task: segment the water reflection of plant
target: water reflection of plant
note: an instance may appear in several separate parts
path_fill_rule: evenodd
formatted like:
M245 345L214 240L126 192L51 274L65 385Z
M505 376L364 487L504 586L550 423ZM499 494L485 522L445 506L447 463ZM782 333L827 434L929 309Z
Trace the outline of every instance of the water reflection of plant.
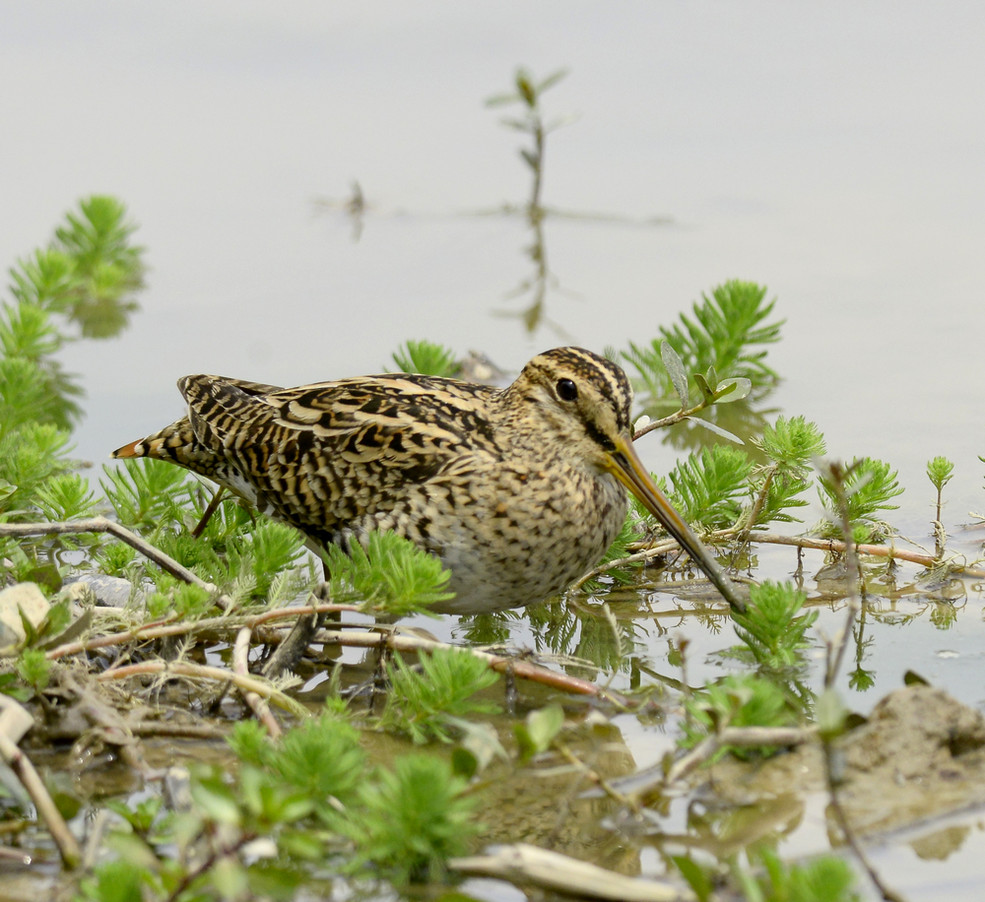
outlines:
M867 691L874 685L877 671L863 668L863 662L874 644L874 637L866 637L865 632L869 607L864 605L853 630L854 647L854 661L855 667L849 674L849 684L852 689L861 692Z
M19 261L11 271L13 282L11 292L18 302L37 305L50 313L64 315L68 321L78 327L80 338L104 338L116 336L128 325L131 314L139 308L133 296L144 287L145 268L142 248L132 245L130 239L137 226L127 219L125 206L110 196L93 196L80 201L78 213L66 213L66 223L56 229L55 237L45 249L36 251L32 258Z
M513 637L512 626L522 623L533 653L553 660L569 672L583 679L594 679L599 672L612 673L629 669L631 658L638 651L640 626L635 620L611 616L606 605L585 604L577 597L569 599L558 599L528 607L522 614L512 611L467 615L461 618L456 636L481 645L508 645Z
M145 269L142 258L143 250L129 243L136 226L127 219L125 206L111 197L94 196L80 202L78 213L69 213L48 246L15 263L10 271L12 303L4 301L0 323L0 363L4 377L0 382L3 417L0 427L4 432L17 423L10 418L39 423L49 422L64 430L82 416L78 400L84 393L76 378L64 372L55 356L64 344L73 340L66 326L78 327L78 338L103 338L115 336L128 324L130 315L139 307L133 297L143 286Z

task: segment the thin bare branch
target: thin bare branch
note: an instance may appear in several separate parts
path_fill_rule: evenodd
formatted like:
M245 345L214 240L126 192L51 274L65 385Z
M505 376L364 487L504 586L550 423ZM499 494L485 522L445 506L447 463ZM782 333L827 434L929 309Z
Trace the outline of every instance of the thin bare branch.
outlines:
M178 677L231 683L241 690L254 692L292 713L302 717L310 717L310 712L301 704L268 683L252 676L244 676L222 668L179 661L152 660L108 670L95 677L98 681L103 682L145 675L155 675L165 677Z
M282 734L282 730L270 710L268 702L253 690L240 687L241 693L259 721L265 726L269 735L273 739L279 739ZM233 649L233 672L241 677L249 677L248 660L250 641L252 634L250 627L244 626L238 632Z
M174 622L168 621L156 621L102 636L63 644L48 651L47 656L50 660L124 644L130 641L141 641L186 635L221 633L247 625L254 631L268 623L278 620L293 619L307 613L335 613L343 611L358 611L359 607L355 605L326 604L315 606L277 608L254 615L240 615Z
M904 549L894 545L858 544L855 549L859 555L879 557L906 561L928 568L938 567L944 562L957 572L975 579L985 579L985 571L964 565L954 559L943 562L931 554ZM843 540L802 536L789 536L771 533L752 532L747 535L750 543L784 545L805 549L819 550L835 554L846 554L847 546ZM611 570L637 563L641 563L678 550L678 544L672 540L663 540L624 557L600 565L578 580L573 588L577 588ZM714 541L732 539L736 533L734 529L715 531L705 538Z
M905 898L886 884L869 860L848 820L838 794L832 745L829 741L822 742L825 778L830 800L832 812L848 846L871 881L886 902L905 902Z
M616 790L636 797L648 794L655 789L671 787L683 780L697 769L711 760L720 749L726 746L741 747L792 747L810 742L817 738L817 730L813 727L726 727L707 736L685 754L667 767L660 765L611 781Z
M59 535L89 533L109 533L132 547L167 572L184 582L198 586L213 594L219 595L217 587L203 580L191 571L132 531L114 521L102 516L73 521L38 523L0 523L0 536L21 537L40 535ZM230 607L230 600L224 596L219 596L215 603L221 608Z
M62 816L29 758L24 754L13 739L5 732L0 732L0 757L16 776L28 794L56 844L63 862L69 868L75 868L82 859L81 849ZM20 706L11 699L5 699L5 707Z
M385 646L398 651L422 651L428 653L439 648L446 648L473 655L482 659L494 670L502 674L511 667L515 676L568 692L593 696L607 700L623 708L633 707L631 700L614 690L606 690L593 683L553 671L547 668L530 662L497 655L477 649L458 646L414 636L391 634L382 639L378 631L344 631L323 629L317 635L317 640L352 647L379 648L382 642Z

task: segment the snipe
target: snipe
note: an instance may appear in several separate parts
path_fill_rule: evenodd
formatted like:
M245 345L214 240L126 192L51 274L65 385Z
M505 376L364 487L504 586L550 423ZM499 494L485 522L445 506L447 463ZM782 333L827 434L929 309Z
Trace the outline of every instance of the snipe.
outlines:
M333 543L344 547L374 530L391 529L439 557L452 574L450 587L457 596L440 610L461 614L524 606L560 592L595 565L620 530L626 512L628 487L685 549L734 607L742 607L731 582L655 485L633 449L630 427L631 387L618 365L581 348L563 347L535 356L505 390L429 376L390 374L327 382L288 389L209 375L186 376L177 383L188 405L188 414L163 430L116 450L114 458L149 457L174 462L223 485L257 509L301 530L313 547Z

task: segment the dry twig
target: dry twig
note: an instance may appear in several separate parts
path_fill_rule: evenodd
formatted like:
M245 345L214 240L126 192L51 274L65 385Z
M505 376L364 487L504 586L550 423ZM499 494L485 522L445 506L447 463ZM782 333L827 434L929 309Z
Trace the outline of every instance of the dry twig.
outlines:
M282 734L281 728L270 710L268 702L253 690L240 687L241 694L258 719L266 728L270 737L275 740L280 738ZM248 626L244 626L239 630L233 649L233 672L242 677L249 677L248 662L249 645L252 633Z
M415 651L428 653L438 648L448 648L473 655L485 661L494 670L502 674L511 668L515 676L568 692L593 696L609 701L623 708L632 708L632 700L613 690L607 690L593 683L553 671L527 661L511 658L472 648L456 646L434 640L392 633L381 639L380 633L366 630L359 631L321 630L317 637L320 641L337 643L342 646L376 648L382 644L391 649L399 651Z
M57 846L63 862L69 868L74 868L80 863L82 854L79 846L29 758L21 750L17 744L33 723L33 718L19 703L8 697L2 697L2 715L3 727L0 731L0 757L16 776L28 794Z
M688 890L677 888L667 883L635 877L629 877L571 857L523 843L495 847L486 855L452 859L448 862L450 870L469 875L495 877L522 884L531 884L578 897L625 902L682 902L694 899L694 895Z
M92 518L63 522L19 523L0 523L0 536L21 537L40 535L60 535L86 533L108 533L122 540L167 572L184 582L196 585L218 596L215 603L222 609L230 606L229 598L219 595L217 587L203 580L191 571L132 531L114 521L102 516L97 516Z
M268 683L250 675L241 675L222 668L179 661L154 660L124 666L108 670L95 677L100 683L134 676L155 675L165 678L176 677L232 683L236 688L246 691L251 691L300 717L310 716L310 712L301 704Z

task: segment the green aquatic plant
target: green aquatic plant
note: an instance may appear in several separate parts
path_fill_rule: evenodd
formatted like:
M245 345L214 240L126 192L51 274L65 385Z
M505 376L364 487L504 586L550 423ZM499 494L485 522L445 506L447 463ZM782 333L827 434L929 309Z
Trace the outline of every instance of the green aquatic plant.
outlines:
M98 503L87 479L76 473L61 473L52 475L37 488L35 503L42 518L52 521L64 521L91 516L97 509Z
M280 742L271 741L265 730L253 720L237 723L228 743L245 764L261 767L275 778L311 800L313 814L323 823L337 827L344 816L343 812L354 803L359 785L366 779L368 766L365 753L360 744L360 733L339 710L326 709L319 715L298 725L285 733Z
M150 594L145 603L147 615L151 618L161 619L173 616L186 621L200 619L214 611L214 600L210 592L200 586L179 582L164 574L157 580L157 590Z
M439 649L428 655L420 656L418 667L411 667L398 653L387 669L391 686L381 720L382 726L405 733L417 744L435 739L445 742L451 742L466 718L478 714L492 714L500 709L494 702L475 698L476 694L494 684L498 678L485 661L454 649Z
M938 456L927 462L926 473L936 492L935 522L940 525L942 516L943 498L943 489L952 478L954 471L954 464L944 456ZM938 536L937 551L938 558L943 554L943 543Z
M94 196L81 200L78 212L69 212L48 246L15 263L10 271L13 302L4 303L0 316L0 395L8 427L12 417L23 416L34 422L49 422L66 430L82 416L79 401L84 392L76 377L65 373L55 355L71 337L69 332L76 329L80 338L106 338L120 333L137 307L135 296L144 285L143 249L130 243L136 226L129 221L125 206L112 197Z
M751 440L768 460L754 469L751 484L753 499L744 525L749 529L772 522L790 522L795 519L788 509L806 506L807 502L799 496L809 487L813 461L825 453L825 440L817 426L802 416L778 417L774 424L767 424L759 438Z
M773 848L762 844L747 850L748 865L742 866L737 858L730 860L727 875L717 874L713 868L690 856L675 856L671 859L694 893L699 902L710 902L720 897L715 888L729 877L733 895L749 902L856 902L860 897L855 887L856 879L854 871L845 859L833 854L821 855L802 862L785 862Z
M100 864L91 874L81 879L76 900L80 902L141 902L144 898L144 888L148 878L143 864L120 858Z
M806 634L817 621L817 610L801 613L807 594L788 583L766 581L750 589L750 599L745 611L732 613L736 633L757 664L773 672L781 672L791 668L800 668L805 665L804 651L812 645Z
M0 430L0 515L7 519L27 520L40 518L38 492L51 480L65 473L72 465L68 455L70 449L68 432L51 423L29 423L10 429Z
M730 445L716 444L677 462L667 477L671 485L670 500L690 524L698 524L707 531L731 527L738 520L743 508L743 501L749 492L748 481L753 465L745 451Z
M546 751L560 733L564 725L565 717L563 708L556 703L529 712L523 722L514 724L514 736L517 742L519 758L521 762L525 762Z
M845 859L832 854L824 855L799 863L784 862L775 850L762 846L750 855L751 863L760 865L761 873L734 867L733 874L747 902L856 902L860 897L855 887L856 877L852 867Z
M567 75L567 70L557 70L539 81L527 69L520 67L514 74L514 91L507 94L493 96L486 101L488 107L521 106L520 116L505 117L501 120L504 126L528 136L532 146L520 148L519 155L531 172L532 180L527 210L528 217L533 220L540 220L544 214L541 199L545 162L546 135L565 124L566 120L551 122L545 121L541 104L542 95Z
M892 533L892 528L878 515L883 511L898 509L898 505L889 502L905 490L898 484L898 474L885 462L867 457L855 459L845 470L842 483L845 500L844 515L850 525L853 540L858 544L880 542ZM816 528L822 537L841 537L842 531L837 488L830 474L821 473L817 492L828 517Z
M359 542L352 542L347 553L334 544L326 546L324 554L330 570L331 597L336 601L349 600L363 602L369 609L396 617L405 616L413 611L427 613L429 605L449 600L455 596L446 589L451 576L437 558L424 552L408 540L391 532L371 532L365 548Z
M52 663L41 649L35 648L26 648L21 653L17 661L16 672L20 680L36 694L41 694L48 686L51 677Z
M185 470L163 461L142 458L125 461L123 465L103 466L103 478L100 482L104 495L111 504L116 518L125 526L153 531L163 524L181 519L181 509L190 499L196 486L201 484Z
M362 784L359 793L363 816L352 831L357 850L354 864L363 867L370 865L380 870L398 885L445 880L448 859L467 851L471 840L480 830L474 816L479 801L467 795L465 781L453 773L449 764L440 757L424 754L407 754L397 759L391 769L380 769L375 779Z
M168 810L159 796L131 803L116 801L108 804L120 819L107 840L118 857L97 865L80 880L78 898L95 902L117 898L109 881L115 877L139 894L185 902L228 895L237 888L265 897L288 898L303 885L310 892L327 869L404 884L445 879L447 858L465 851L478 828L473 817L477 802L465 794L466 785L440 757L402 754L388 766L370 767L357 730L337 711L328 711L287 731L278 743L252 721L236 725L229 744L240 760L231 767L196 765L190 768L186 801L180 810ZM256 855L251 844L263 837L264 855ZM135 873L128 869L130 862L140 865Z
M617 585L629 585L635 581L638 568L622 562L631 553L631 549L641 538L641 524L652 522L652 515L639 504L631 503L620 532L610 545L599 564L597 569L604 572L607 578ZM601 591L607 587L595 577L581 584L580 588L589 593Z
M941 493L945 485L950 481L953 476L954 470L954 465L952 461L942 456L938 456L928 461L926 470L928 478L938 492L937 503L938 519L939 519L941 499Z
M256 601L269 602L271 586L278 575L293 570L304 550L304 541L300 533L291 527L274 520L265 519L251 523L242 531L227 542L225 562L230 574L222 581L227 581L239 574L251 575L253 585L250 593ZM299 590L305 581L301 576L296 582Z
M456 378L461 375L461 365L457 360L453 350L445 346L426 340L408 340L393 353L392 357L400 372L413 373L443 377Z
M664 341L677 357L699 393L696 397L707 397L709 385L713 387L721 380L748 379L754 397L761 396L778 382L779 376L766 362L767 346L779 340L782 321L765 322L773 312L776 300L766 301L766 287L752 282L731 280L716 287L692 305L692 318L682 313L677 324L659 329L659 337L646 344L630 343L630 350L622 352L622 358L636 370L638 386L647 396L647 407L676 405L678 399L686 408L696 395L665 362L667 352L661 348Z
M131 239L137 227L128 219L126 207L112 196L94 195L80 201L78 210L66 213L65 223L56 228L55 237L45 249L39 250L30 258L19 261L11 271L13 282L12 293L16 299L64 316L83 338L107 338L119 334L128 324L130 315L139 308L134 296L144 287L146 269L143 259L143 248L133 245Z
M80 398L85 394L76 377L65 372L56 356L65 341L50 311L22 299L12 304L5 304L0 312L0 435L7 434L14 428L30 424L50 424L66 432L81 416Z
M785 727L797 725L801 712L791 702L790 693L778 683L753 673L742 673L728 676L693 693L685 700L686 719L682 723L683 735L680 741L683 747L693 747L708 735L716 733L724 727ZM779 749L768 745L738 748L722 745L710 760L716 760L730 753L742 758L771 755Z
M109 304L127 312L137 308L132 296L143 284L142 250L129 244L133 230L122 204L109 197L92 197L80 202L79 211L69 213L49 246L14 264L10 271L12 299L0 305L0 521L66 520L89 516L95 509L95 500L83 477L67 472L72 468L69 428L81 418L83 390L77 377L64 371L57 354L73 337L106 337L125 325L126 317L112 333L96 321ZM19 580L35 579L55 588L65 565L52 554L59 549L100 544L90 536L73 541L40 539L0 540L0 570Z

